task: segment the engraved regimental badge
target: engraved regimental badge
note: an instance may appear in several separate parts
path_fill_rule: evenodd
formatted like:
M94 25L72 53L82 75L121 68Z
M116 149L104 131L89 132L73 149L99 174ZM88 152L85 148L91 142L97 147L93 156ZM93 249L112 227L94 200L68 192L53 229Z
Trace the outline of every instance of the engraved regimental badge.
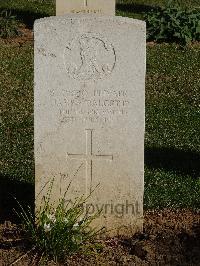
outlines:
M72 78L86 81L87 80L95 80L104 78L112 73L116 63L116 57L115 50L112 44L105 38L98 35L93 34L89 33L86 33L72 40L66 47L64 53L64 61L67 72Z

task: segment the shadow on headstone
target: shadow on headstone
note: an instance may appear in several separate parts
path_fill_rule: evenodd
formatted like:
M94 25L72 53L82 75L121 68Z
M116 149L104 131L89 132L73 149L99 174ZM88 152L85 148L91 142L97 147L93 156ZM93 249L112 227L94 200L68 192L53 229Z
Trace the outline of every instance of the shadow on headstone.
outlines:
M200 177L200 154L196 152L188 151L184 151L172 148L146 148L145 151L145 165L146 165L151 168L157 169L158 168L176 172L176 173L186 175L193 176L191 177L196 178Z
M0 223L7 221L10 221L16 223L20 222L14 210L19 210L19 206L17 202L18 201L23 207L25 210L29 205L34 211L34 185L29 183L21 182L16 180L12 180L9 176L4 176L0 175Z

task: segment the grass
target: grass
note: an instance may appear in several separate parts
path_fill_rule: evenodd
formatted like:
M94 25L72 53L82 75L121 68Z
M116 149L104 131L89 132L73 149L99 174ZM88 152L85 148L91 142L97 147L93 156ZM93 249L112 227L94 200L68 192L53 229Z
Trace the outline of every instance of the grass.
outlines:
M52 191L54 184L54 179L49 184L47 192L41 203L40 207L33 216L31 209L24 209L20 203L17 214L23 223L23 229L32 247L31 251L35 251L35 256L40 256L40 261L43 259L52 259L56 262L62 262L70 255L74 253L88 254L97 249L101 248L101 244L97 242L97 235L103 230L91 228L91 223L98 217L100 216L100 212L89 216L85 211L84 206L88 198L81 197L72 203L66 205L65 198L61 198L56 205L51 203L52 199Z
M146 98L146 133L145 144L146 150L145 191L145 208L168 207L199 207L200 201L200 136L199 132L200 104L200 97L199 93L200 89L200 46L182 49L174 44L162 44L148 47L147 54L147 75Z
M117 9L116 13L117 15L131 17L131 18L144 19L144 15L149 11L153 9L158 9L156 8L164 7L167 0L118 0L116 1L117 5ZM180 0L179 2L182 7L192 8L196 8L199 7L199 0ZM173 1L176 2L176 0Z
M199 132L200 106L200 45L198 44L183 49L176 44L163 44L155 45L148 45L147 54L146 110L145 164L145 208L182 207L199 208L200 204L200 136ZM0 176L26 182L33 183L34 179L33 136L33 44L25 44L21 46L0 40L0 137L1 141L0 152ZM53 15L55 11L51 1L43 1L11 0L0 2L0 9L9 8L13 10L31 26L35 18L47 15ZM118 1L118 6L117 14L140 18L152 6L163 5L164 1L139 0L137 1ZM180 1L184 5L189 5L195 7L200 6L198 1L191 1ZM127 11L129 7L133 8Z
M3 38L7 38L14 37L20 35L19 27L20 25L16 19L15 16L12 16L11 12L6 10L0 13L0 37Z
M16 13L24 15L27 13L28 14L35 14L39 16L42 14L46 14L47 16L54 15L55 13L55 4L53 4L57 1L51 0L8 0L6 1L0 0L0 8L3 9L7 9L16 11Z
M0 151L0 175L8 176L20 180L20 181L25 180L32 183L34 174L33 171L34 167L33 158L33 49L32 45L25 45L21 47L14 45L6 44L3 42L0 43L0 107L0 138L1 142Z
M0 0L0 10L7 9L12 10L17 16L20 19L27 24L32 27L34 20L41 17L47 16L51 16L55 15L56 10L55 5L56 0L11 0L3 1L5 0ZM145 13L150 10L154 8L163 7L167 0L116 0L117 7L116 14L121 16L125 16L134 18L143 19ZM189 8L194 8L199 7L199 0L179 0L181 6Z

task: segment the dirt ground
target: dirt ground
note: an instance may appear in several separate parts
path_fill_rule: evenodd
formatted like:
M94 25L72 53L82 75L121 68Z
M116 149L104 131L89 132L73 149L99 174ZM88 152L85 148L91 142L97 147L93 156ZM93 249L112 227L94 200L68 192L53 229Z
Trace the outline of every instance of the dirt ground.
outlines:
M48 266L59 265L79 265L83 266L90 265L168 265L200 265L200 212L187 210L176 210L174 211L166 209L161 211L149 211L145 213L144 228L144 232L131 238L112 238L103 241L103 248L101 252L89 256L81 255L76 255L69 257L65 264L58 264L51 262L46 263ZM0 227L0 266L15 265L20 266L43 265L40 261L40 257L30 247L27 247L18 227L7 222Z
M21 24L19 29L20 35L18 36L4 39L0 38L2 40L6 43L12 44L13 45L17 45L21 46L26 43L33 43L34 37L33 32L34 31L28 28L23 24Z

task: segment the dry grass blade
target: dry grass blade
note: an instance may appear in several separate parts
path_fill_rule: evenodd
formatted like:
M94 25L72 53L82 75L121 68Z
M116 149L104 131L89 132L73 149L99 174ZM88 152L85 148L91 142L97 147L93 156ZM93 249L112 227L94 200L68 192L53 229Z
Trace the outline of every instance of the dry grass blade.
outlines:
M33 251L35 250L35 247L33 247L33 248L21 256L16 259L15 261L10 264L9 265L9 266L13 266L14 265L23 259Z

